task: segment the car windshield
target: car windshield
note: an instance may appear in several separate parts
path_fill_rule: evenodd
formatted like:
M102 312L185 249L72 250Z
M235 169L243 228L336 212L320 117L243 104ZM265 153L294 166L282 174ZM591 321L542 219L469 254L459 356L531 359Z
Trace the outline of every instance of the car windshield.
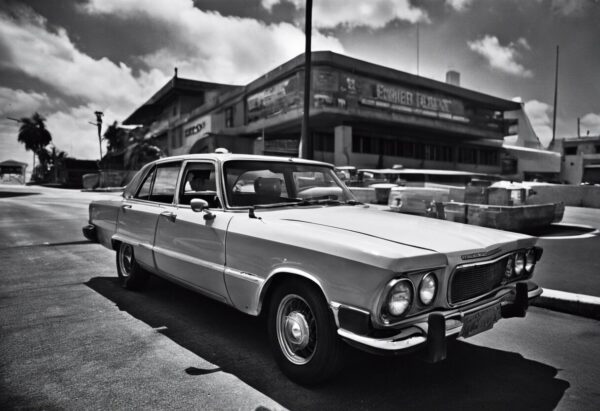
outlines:
M274 206L281 205L296 205L356 203L353 196L335 174L332 168L326 166L301 164L291 162L255 161L230 161L224 164L224 174L227 200L230 207Z

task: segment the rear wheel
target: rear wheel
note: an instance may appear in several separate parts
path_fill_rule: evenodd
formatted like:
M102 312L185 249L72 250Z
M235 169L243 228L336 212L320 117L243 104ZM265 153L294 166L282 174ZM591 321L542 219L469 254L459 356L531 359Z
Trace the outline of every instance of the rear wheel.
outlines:
M116 259L117 271L120 282L123 287L132 290L139 290L143 288L147 281L149 276L149 273L140 267L136 261L133 248L130 244L125 243L121 243L117 251Z
M280 285L274 292L270 301L268 320L268 328L271 347L278 365L287 376L292 380L305 385L317 384L330 378L336 374L341 367L343 359L343 344L337 336L335 322L326 302L319 289L308 282L294 280Z

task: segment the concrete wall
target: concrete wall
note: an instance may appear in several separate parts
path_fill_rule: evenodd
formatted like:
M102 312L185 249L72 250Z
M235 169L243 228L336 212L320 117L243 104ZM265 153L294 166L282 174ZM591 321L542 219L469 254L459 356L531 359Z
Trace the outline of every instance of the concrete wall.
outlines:
M529 196L527 200L527 204L537 204L553 202L562 202L568 206L586 207L595 208L600 208L600 186L587 186L565 185L540 185L531 187L537 193Z
M561 173L561 182L566 182L569 184L578 184L582 181L583 173L583 157L580 155L565 155L563 161L563 165Z

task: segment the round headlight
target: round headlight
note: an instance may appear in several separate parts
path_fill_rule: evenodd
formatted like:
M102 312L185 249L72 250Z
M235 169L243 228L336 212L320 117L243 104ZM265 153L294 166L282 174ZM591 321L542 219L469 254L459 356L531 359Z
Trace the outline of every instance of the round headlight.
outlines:
M400 316L408 310L412 303L413 293L411 285L407 280L402 280L395 284L389 293L387 303L387 309L390 315L395 316Z
M425 305L429 305L433 300L435 296L437 287L437 281L435 275L432 273L427 273L423 278L419 286L419 298L421 302Z
M522 274L523 270L525 267L525 257L524 253L517 253L517 254L515 258L515 272L516 276L518 276Z
M529 249L526 254L525 263L525 269L528 273L532 273L536 263L535 249Z

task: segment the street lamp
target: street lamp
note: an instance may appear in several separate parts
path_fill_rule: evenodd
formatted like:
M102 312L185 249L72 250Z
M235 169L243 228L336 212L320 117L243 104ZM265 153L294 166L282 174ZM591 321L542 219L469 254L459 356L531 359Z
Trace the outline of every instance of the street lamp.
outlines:
M102 122L103 112L99 111L95 111L94 113L96 117L96 122L94 123L92 122L88 122L91 124L97 126L98 136L99 142L99 146L100 160L102 160L101 136Z

